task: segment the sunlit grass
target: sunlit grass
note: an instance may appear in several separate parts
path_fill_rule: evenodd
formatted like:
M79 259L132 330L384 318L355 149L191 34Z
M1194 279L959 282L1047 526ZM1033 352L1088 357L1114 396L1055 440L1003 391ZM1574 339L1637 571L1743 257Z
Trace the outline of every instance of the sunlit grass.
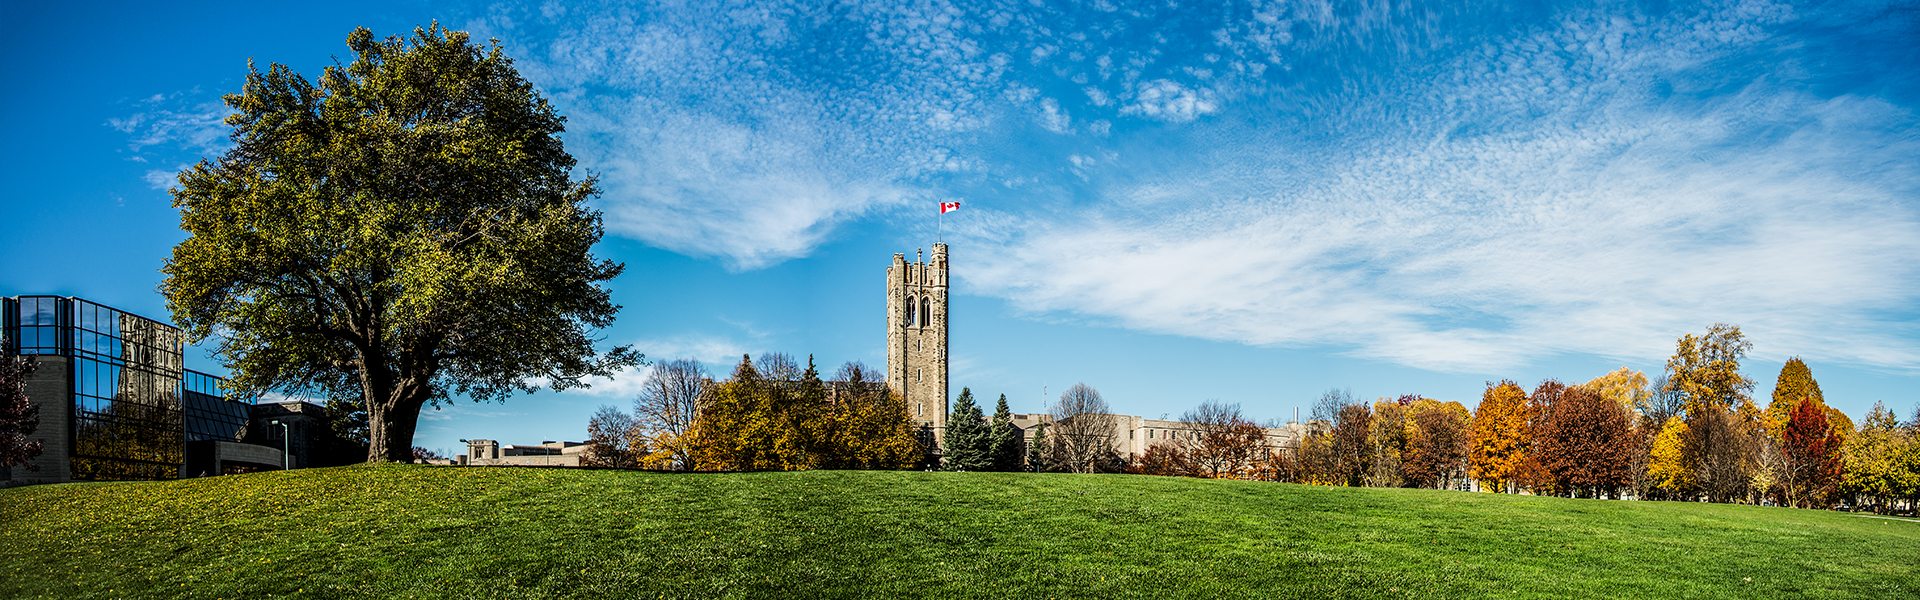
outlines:
M1371 490L1151 477L899 472L824 472L682 475L603 471L397 466L362 466L150 483L75 484L0 490L0 597L393 597L397 598L738 597L1543 597L1920 598L1920 523L1794 509L1651 502L1639 503L1406 490Z

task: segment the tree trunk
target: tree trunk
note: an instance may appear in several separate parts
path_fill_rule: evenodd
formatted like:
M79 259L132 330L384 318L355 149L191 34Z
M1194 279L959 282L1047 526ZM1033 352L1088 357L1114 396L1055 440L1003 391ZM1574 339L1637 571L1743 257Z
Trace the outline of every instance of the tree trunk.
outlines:
M368 402L369 444L367 462L394 462L409 463L413 461L412 442L417 425L417 419L424 403L424 397L414 398L402 398L389 402Z

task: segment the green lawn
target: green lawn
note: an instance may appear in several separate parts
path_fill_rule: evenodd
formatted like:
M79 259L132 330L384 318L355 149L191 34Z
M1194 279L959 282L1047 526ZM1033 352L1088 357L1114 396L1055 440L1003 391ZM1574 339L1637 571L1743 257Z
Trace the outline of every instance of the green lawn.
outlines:
M605 471L403 466L360 466L152 483L103 483L38 486L0 491L0 597L410 597L427 598L1074 597L1291 597L1920 598L1920 523L1787 508L1560 499L1417 490L1352 489L1155 477L901 472L822 472L676 475Z

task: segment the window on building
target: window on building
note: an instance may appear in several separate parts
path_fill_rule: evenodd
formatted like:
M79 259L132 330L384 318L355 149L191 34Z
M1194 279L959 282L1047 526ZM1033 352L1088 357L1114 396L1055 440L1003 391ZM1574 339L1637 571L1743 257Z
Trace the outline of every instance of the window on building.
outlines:
M928 298L921 298L920 315L920 319L919 324L924 327L930 324L930 302Z
M916 317L916 303L914 297L908 296L906 304L906 312L904 325L910 327L914 325Z

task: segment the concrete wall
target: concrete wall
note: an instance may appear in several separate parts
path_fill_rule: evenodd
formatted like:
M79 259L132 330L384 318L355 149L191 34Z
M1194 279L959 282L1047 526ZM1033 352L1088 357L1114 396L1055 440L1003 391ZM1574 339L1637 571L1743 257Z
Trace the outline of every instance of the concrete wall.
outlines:
M70 455L72 446L71 394L72 386L69 376L70 358L62 356L37 356L38 368L26 383L25 390L31 403L38 408L39 426L29 439L43 441L43 453L24 465L15 466L11 469L14 480L30 483L58 483L71 481ZM38 467L37 471L29 469L27 465Z

